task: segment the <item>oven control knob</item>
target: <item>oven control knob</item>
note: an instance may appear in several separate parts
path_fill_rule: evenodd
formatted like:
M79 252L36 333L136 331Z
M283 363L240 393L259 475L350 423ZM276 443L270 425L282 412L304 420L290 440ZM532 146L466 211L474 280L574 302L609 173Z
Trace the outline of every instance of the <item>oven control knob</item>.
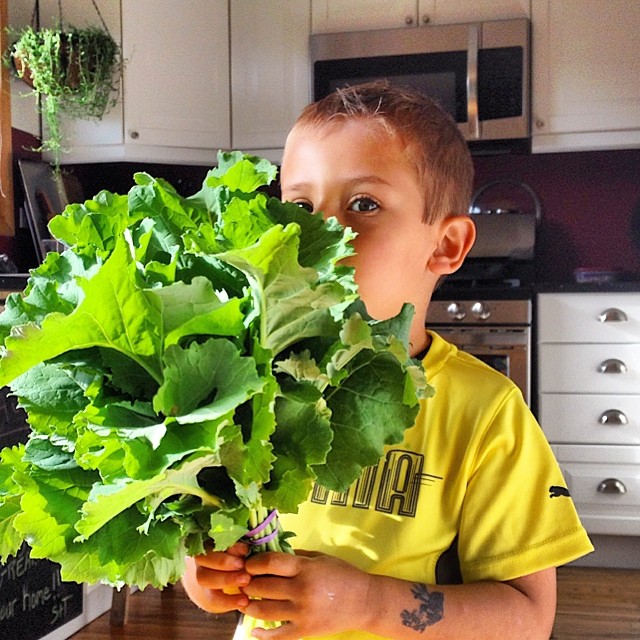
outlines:
M474 317L480 320L487 320L491 315L491 310L488 304L481 302L475 302L471 308L472 313Z
M464 319L466 315L466 311L465 307L461 304L456 302L453 302L448 305L447 309L447 313L449 317L453 320L460 321Z

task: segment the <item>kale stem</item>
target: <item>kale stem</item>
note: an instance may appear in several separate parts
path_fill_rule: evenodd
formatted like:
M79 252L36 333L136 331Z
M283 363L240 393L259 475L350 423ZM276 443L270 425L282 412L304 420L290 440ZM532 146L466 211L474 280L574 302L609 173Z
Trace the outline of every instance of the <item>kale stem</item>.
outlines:
M218 498L210 494L205 491L196 489L196 488L190 485L188 487L184 487L182 493L186 494L190 494L201 499L204 505L219 508L223 506L223 502ZM180 488L178 485L178 489Z

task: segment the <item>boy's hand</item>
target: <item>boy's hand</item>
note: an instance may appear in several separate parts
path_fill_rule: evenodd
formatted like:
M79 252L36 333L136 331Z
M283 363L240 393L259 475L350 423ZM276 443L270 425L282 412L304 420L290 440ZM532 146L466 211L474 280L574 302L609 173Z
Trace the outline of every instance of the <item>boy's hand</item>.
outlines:
M204 555L186 559L186 569L182 579L182 583L189 598L199 607L211 613L225 613L233 610L244 609L250 599L240 590L250 582L251 576L245 569L245 558L248 552L248 545L239 541L224 552L218 552L212 551Z
M285 553L269 552L257 554L246 561L246 571L254 577L242 591L253 599L242 609L244 613L258 619L283 621L287 623L273 630L254 630L253 636L263 640L296 640L300 638L334 633L351 629L362 629L367 624L364 616L372 614L367 605L371 576L348 563L331 556L297 551L295 555Z

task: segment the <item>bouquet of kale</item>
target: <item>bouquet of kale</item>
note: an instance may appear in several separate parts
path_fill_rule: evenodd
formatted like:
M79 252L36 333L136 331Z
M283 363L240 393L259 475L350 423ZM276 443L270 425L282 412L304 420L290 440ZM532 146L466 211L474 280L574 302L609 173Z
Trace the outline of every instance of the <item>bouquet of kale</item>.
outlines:
M182 577L185 556L202 553L208 540L223 550L246 535L272 511L295 512L315 483L343 492L367 466L377 463L385 444L399 442L418 411L418 398L427 391L423 373L406 351L412 308L387 321L373 321L358 298L351 268L340 262L351 254L352 231L258 191L275 177L276 168L267 161L233 152L222 154L198 193L184 199L166 182L139 172L128 196L103 192L83 204L70 205L49 223L52 234L68 248L62 253L49 253L43 264L31 272L25 292L10 295L0 319L0 385L9 385L27 413L31 432L27 443L0 452L0 559L5 560L27 541L34 557L59 562L63 580L162 587Z

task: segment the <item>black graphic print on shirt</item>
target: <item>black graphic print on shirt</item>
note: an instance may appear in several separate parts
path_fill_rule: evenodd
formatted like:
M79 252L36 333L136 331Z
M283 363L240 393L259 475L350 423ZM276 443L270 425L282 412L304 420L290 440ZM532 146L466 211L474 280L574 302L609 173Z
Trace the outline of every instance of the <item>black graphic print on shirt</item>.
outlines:
M410 517L415 517L419 494L422 487L431 485L443 477L423 473L425 459L424 455L409 451L393 449L389 451L384 459L376 466L367 468L359 479L347 491L340 493L331 491L319 485L315 485L310 501L317 504L330 504L334 506L348 506L364 509L374 509L379 512Z

